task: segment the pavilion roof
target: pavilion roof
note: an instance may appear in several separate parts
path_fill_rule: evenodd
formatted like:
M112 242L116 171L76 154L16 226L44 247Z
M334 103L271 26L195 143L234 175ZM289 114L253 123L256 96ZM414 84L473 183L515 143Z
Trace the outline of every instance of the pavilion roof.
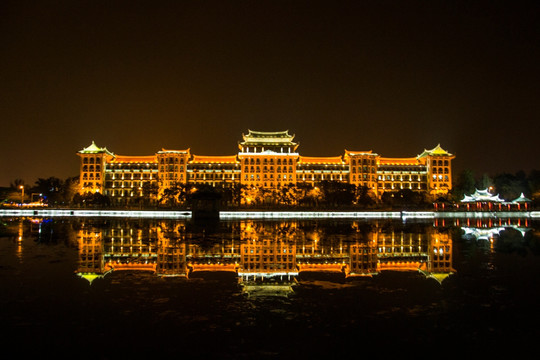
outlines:
M512 203L518 203L531 202L532 200L525 197L523 193L521 193L521 195L517 198L512 201Z
M464 195L464 198L460 201L463 202L501 202L501 203L506 201L502 199L501 199L497 193L497 195L493 195L489 193L488 189L481 190L475 189L474 193L470 195Z

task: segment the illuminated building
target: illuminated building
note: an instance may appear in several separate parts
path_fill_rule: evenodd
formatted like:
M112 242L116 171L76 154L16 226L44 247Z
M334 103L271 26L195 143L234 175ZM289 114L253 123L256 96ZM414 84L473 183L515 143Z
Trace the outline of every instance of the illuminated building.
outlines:
M378 198L385 192L395 192L406 189L433 195L446 194L451 188L451 161L456 158L438 145L430 150L425 150L417 157L397 158L383 157L371 151L345 151L343 155L324 157L303 156L298 153L298 145L288 131L264 132L250 130L238 144L239 152L233 155L221 156L207 156L191 154L190 148L183 150L162 149L153 155L139 156L126 156L114 154L105 148L98 147L94 142L88 147L78 152L81 160L79 193L99 192L109 196L118 204L127 204L148 194L148 188L155 187L157 197L161 197L165 189L170 188L178 184L203 184L231 188L239 184L254 189L278 189L288 186L308 185L313 187L324 181L335 181L365 187Z

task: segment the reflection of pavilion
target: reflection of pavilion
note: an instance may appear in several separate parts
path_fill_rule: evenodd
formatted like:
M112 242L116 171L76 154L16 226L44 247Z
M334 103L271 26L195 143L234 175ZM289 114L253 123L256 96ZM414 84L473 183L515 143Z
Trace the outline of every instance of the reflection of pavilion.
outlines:
M461 227L464 232L463 237L468 238L473 238L477 240L485 240L492 241L496 236L500 236L502 231L509 229L514 229L520 232L523 237L526 232L530 231L530 228L522 226L514 225L506 225L508 226L488 227Z
M463 219L455 218L455 225L460 226L464 232L463 237L466 238L473 238L479 240L484 240L493 241L494 237L500 235L502 231L511 228L517 230L523 235L531 229L529 226L530 221L528 218L512 217L491 217L487 218L469 218Z
M296 276L303 272L324 272L343 273L346 277L373 276L383 271L416 271L440 281L453 272L452 265L452 242L448 234L429 227L417 233L376 225L368 232L360 233L357 224L352 224L346 237L336 237L332 230L326 232L324 228L303 228L296 222L259 222L248 220L228 223L230 234L220 234L222 238L201 242L197 236L187 231L184 223L164 221L145 226L128 222L121 222L104 229L85 222L78 232L79 250L79 274L90 281L111 271L150 271L159 276L180 276L188 278L194 273L204 271L223 271L236 273L245 292L254 295L288 295L296 283Z

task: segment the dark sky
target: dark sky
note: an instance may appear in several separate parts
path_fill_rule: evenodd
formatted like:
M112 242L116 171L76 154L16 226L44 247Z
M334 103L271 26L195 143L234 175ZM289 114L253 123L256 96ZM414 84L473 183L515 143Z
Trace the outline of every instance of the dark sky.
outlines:
M289 130L300 144L299 153L310 156L337 156L348 150L371 150L387 157L412 157L438 144L456 155L455 170L472 169L478 174L540 169L539 123L540 115L540 2L413 1L263 1L73 1L14 1L0 2L0 115L3 129L0 144L0 187L19 177L32 184L38 177L65 177L78 175L78 158L75 153L93 141L120 155L150 155L163 148L186 149L200 155L231 155L237 153L237 143L248 130Z

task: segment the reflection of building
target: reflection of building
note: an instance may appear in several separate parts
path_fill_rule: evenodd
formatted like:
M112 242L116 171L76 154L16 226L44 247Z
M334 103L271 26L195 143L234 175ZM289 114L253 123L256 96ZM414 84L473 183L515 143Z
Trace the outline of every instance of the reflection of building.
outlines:
M455 157L437 145L434 149L424 151L416 157L404 158L386 158L370 151L346 151L342 156L320 157L301 156L297 151L298 145L288 131L262 132L250 130L239 144L239 151L236 155L222 156L204 156L191 154L190 149L180 150L162 150L150 156L121 156L99 147L94 143L78 152L81 160L79 193L92 192L100 192L113 198L118 203L128 203L144 195L146 183L156 185L160 195L165 189L177 184L205 184L229 187L239 184L268 189L274 189L288 185L306 184L313 185L322 181L336 181L367 187L376 195L406 189L433 194L446 194L451 188L451 161Z
M239 275L245 276L254 275L297 275L298 273L296 266L296 245L273 239L266 239L257 241L248 241L241 245L241 257L240 262Z
M410 231L374 222L368 231L360 229L358 223L335 225L348 231L346 237L335 235L333 228L307 226L297 221L258 221L247 220L227 223L219 238L205 239L204 233L200 234L190 231L183 221L160 221L154 220L144 224L138 222L118 221L105 228L94 224L89 220L84 222L78 231L79 255L79 273L90 280L112 271L150 271L159 276L181 276L189 278L192 273L214 271L236 273L244 291L252 295L289 294L296 282L296 278L300 273L327 272L343 274L344 277L373 276L385 271L415 271L441 281L454 271L452 267L452 242L448 233L433 227L422 228L422 231Z
M78 275L86 279L91 282L96 278L104 275L103 250L103 240L101 231L92 227L83 225L83 227L77 232L77 240L79 252L79 260Z

